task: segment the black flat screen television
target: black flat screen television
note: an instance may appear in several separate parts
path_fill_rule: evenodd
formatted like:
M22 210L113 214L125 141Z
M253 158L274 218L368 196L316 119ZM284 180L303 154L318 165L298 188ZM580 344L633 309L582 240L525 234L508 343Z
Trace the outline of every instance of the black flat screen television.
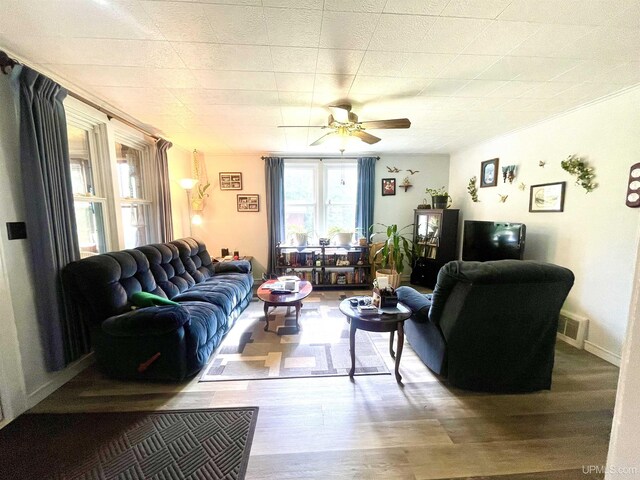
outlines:
M516 223L465 220L464 225L463 240L462 261L486 261L508 259L523 259L525 244L526 228L525 224Z

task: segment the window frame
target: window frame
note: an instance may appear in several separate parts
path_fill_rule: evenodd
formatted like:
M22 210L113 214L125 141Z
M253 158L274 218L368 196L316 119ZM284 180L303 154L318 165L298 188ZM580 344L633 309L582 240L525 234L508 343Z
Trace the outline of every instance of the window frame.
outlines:
M112 171L114 200L118 226L118 236L120 248L125 250L125 231L122 216L122 206L146 206L148 213L146 222L148 227L144 244L159 242L159 222L157 206L158 202L157 188L153 188L159 180L152 168L152 152L154 148L154 144L141 134L131 132L123 126L119 126L113 131L112 152ZM141 183L140 189L142 198L132 198L122 197L119 188L119 177L116 150L116 143L141 151L141 173L140 177Z
M330 169L338 169L341 167L356 167L356 176L357 174L357 164L356 160L329 159L312 158L301 160L290 160L284 159L285 169L307 168L311 167L313 169L315 178L315 207L314 212L315 216L314 227L314 232L319 236L326 234L328 227L327 222L328 192L328 174ZM285 236L287 236L286 212L287 204L300 205L310 205L309 203L295 202L287 202L285 192ZM347 203L335 203L332 205L351 205ZM357 199L353 204L355 210L357 203ZM355 230L356 226L354 222L353 229Z
M123 203L143 204L149 206L147 224L146 243L153 243L159 241L160 223L158 212L159 193L157 187L159 179L153 168L153 161L155 157L155 143L153 139L116 120L108 118L105 114L74 98L66 97L64 104L67 123L88 132L91 165L96 192L93 196L75 195L73 200L99 202L103 205L105 247L107 251L125 250L124 229L121 212ZM142 151L141 159L143 199L121 199L119 190L115 142L122 143Z

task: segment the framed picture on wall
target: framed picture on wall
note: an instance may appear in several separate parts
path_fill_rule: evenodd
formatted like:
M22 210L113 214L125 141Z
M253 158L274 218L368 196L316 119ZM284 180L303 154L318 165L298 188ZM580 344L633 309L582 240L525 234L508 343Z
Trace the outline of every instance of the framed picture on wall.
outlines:
M259 194L237 194L237 212L259 212Z
M219 178L220 190L242 190L242 172L219 172Z
M498 179L498 167L499 161L498 157L493 159L481 162L480 186L481 188L488 187L492 187L497 185Z
M385 178L383 179L382 180L382 196L385 196L396 195L396 179L394 178Z
M532 185L530 188L530 193L529 212L563 212L566 182L557 182L555 183Z

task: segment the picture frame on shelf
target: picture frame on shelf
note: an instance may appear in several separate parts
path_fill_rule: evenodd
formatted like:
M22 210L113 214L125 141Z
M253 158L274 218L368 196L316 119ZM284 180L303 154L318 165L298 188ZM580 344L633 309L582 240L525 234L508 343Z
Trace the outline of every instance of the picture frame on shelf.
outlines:
M237 194L237 212L259 212L259 194Z
M396 195L396 179L394 178L383 178L382 181L382 196L387 196Z
M481 162L480 185L481 188L497 186L498 176L499 158L495 158L485 161Z
M220 190L242 190L242 172L219 172L219 180Z
M544 212L563 212L566 186L566 182L555 182L544 184L532 185L530 189L529 212L535 213Z

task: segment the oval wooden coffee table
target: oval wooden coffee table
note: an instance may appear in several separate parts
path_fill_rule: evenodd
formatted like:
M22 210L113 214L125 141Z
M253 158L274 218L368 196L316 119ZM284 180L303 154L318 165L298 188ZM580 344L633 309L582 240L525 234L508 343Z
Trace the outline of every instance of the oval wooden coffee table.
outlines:
M299 291L295 293L283 294L275 294L270 290L262 287L277 282L277 280L268 280L259 287L257 291L258 298L264 302L264 309L266 324L264 330L268 332L269 320L268 311L270 307L286 306L287 307L295 307L296 311L296 328L300 330L299 319L299 315L302 304L302 300L306 298L313 290L310 282L303 280L299 282Z
M352 379L355 372L355 334L357 329L374 332L390 332L390 336L389 349L391 357L395 360L395 375L397 383L401 383L402 378L399 372L399 366L403 348L404 340L404 330L403 325L405 320L409 318L411 314L411 310L400 302L393 313L383 313L364 315L357 311L357 307L352 307L349 302L350 299L346 299L341 302L339 307L341 312L346 315L350 325L350 341L351 369L349 375ZM394 332L398 332L396 353L394 355L393 346Z

